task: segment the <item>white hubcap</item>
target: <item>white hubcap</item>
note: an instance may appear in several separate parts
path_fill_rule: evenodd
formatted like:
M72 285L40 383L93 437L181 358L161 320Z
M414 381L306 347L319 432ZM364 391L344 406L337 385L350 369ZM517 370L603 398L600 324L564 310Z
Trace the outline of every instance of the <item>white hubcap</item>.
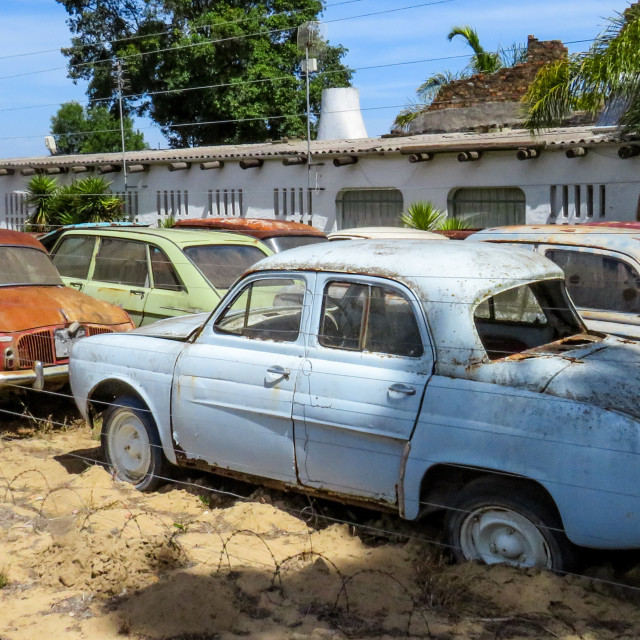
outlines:
M511 565L528 567L535 566L551 568L551 554L547 543L539 529L527 518L511 510L497 507L484 507L474 511L464 519L460 533L460 544L465 557L469 559L479 559L488 564L507 563Z
M134 412L124 409L114 415L109 426L108 439L109 455L118 476L122 479L129 482L138 482L148 473L151 463L150 442L144 425Z

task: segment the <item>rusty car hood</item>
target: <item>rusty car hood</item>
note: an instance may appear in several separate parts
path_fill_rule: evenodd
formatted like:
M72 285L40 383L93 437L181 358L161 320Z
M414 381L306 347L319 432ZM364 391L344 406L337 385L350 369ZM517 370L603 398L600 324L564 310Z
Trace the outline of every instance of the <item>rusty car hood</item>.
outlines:
M583 355L576 353L575 358L571 358L569 365L561 370L550 382L545 390L546 394L564 398L592 403L606 409L618 411L640 419L640 404L638 400L638 390L640 386L640 342L609 336L600 343L600 347Z
M164 319L135 329L129 333L133 335L141 335L149 337L162 338L183 341L187 340L191 335L202 327L211 314L206 312L175 317Z
M66 325L76 321L82 324L118 325L131 321L124 310L70 288L62 286L18 286L0 288L0 332L16 332L55 325Z

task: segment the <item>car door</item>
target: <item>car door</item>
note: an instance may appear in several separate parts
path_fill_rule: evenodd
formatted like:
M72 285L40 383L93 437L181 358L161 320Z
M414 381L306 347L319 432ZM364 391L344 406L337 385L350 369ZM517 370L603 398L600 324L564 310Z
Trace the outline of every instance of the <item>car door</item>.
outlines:
M294 414L296 420L295 441L300 483L314 488L372 499L392 504L397 502L402 458L414 428L426 386L433 369L433 354L420 305L411 292L399 284L380 278L348 277L341 275L318 275L314 308L303 376L296 390Z
M603 332L632 337L640 337L640 277L637 264L627 256L611 251L597 248L553 245L540 245L537 250L564 270L567 289L589 328Z
M178 274L175 266L161 248L153 244L149 244L149 253L152 278L151 287L146 297L144 307L144 315L140 324L145 325L166 317L177 316L205 311L211 311L212 307L207 309L190 307L189 293L186 286ZM203 292L204 299L207 292Z
M83 288L84 292L95 297L124 308L130 315L135 325L139 326L142 320L145 302L150 290L150 282L148 260L148 249L146 243L122 238L101 237L95 258L93 270Z
M89 277L93 256L95 252L96 238L89 236L68 235L61 238L52 255L52 260L66 285L82 291L85 286Z
M212 466L293 484L297 482L294 454L292 408L294 390L304 362L305 337L308 314L307 281L314 276L285 275L261 276L244 279L221 311L206 325L196 340L185 347L176 365L172 395L172 425L174 441L182 455L190 460L201 460Z

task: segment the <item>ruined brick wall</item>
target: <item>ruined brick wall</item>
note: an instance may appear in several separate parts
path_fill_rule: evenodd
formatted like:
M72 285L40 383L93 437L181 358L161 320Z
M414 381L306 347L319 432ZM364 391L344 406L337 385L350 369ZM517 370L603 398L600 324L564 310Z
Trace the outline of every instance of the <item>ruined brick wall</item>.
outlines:
M534 36L528 36L527 61L510 68L503 68L491 74L479 74L453 82L441 88L435 100L429 107L428 111L432 111L450 108L464 108L488 102L519 102L522 98L541 67L546 64L557 60L568 55L567 49L560 40L546 41L538 41Z

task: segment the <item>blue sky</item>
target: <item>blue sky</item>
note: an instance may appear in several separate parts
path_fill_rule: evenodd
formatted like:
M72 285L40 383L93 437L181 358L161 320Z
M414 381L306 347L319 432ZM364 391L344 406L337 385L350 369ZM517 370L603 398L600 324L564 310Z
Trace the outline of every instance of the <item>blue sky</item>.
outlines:
M326 23L326 35L330 42L343 44L349 51L344 61L350 68L359 69L354 75L353 83L360 91L361 106L369 135L375 136L387 133L400 107L414 96L415 88L427 77L445 69L457 70L465 66L468 51L459 38L450 43L445 37L452 26L469 24L478 31L483 45L488 51L516 43L525 43L530 33L541 40L558 39L568 42L593 39L606 23L606 18L624 10L630 2L619 0L445 0L428 2L416 0L327 0L327 8L322 18ZM66 77L65 60L58 50L69 43L66 11L54 0L3 0L0 11L0 158L23 157L47 155L42 138L49 133L50 119L64 101L85 99L83 86L74 84ZM158 130L149 121L137 121L151 147L166 147L166 143ZM587 49L588 43L569 44L571 52ZM449 60L417 62L451 56Z

